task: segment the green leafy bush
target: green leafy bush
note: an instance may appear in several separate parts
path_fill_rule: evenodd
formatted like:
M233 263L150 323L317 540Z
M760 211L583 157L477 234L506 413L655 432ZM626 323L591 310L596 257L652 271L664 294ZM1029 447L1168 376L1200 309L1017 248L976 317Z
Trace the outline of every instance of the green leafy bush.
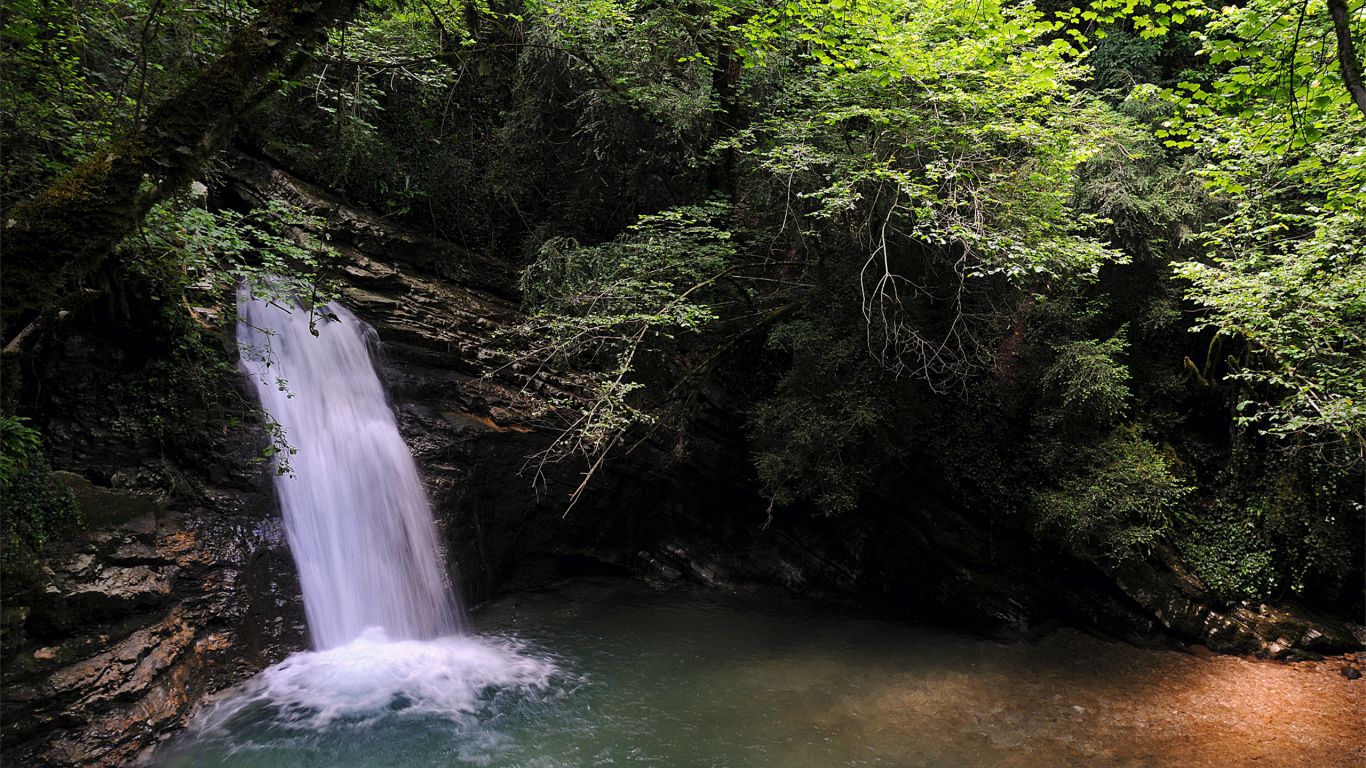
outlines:
M1180 505L1191 489L1174 471L1173 461L1156 446L1130 429L1120 429L1093 448L1068 447L1080 454L1078 466L1053 489L1035 492L1032 500L1038 528L1043 532L1058 538L1079 555L1096 560L1116 562L1145 554L1156 541L1170 533L1180 514Z
M1192 519L1190 528L1180 538L1180 550L1185 561L1211 592L1224 600L1265 598L1277 587L1275 546L1267 540L1256 507L1240 510L1228 504L1221 504Z
M1061 420L1103 427L1117 423L1127 411L1130 397L1128 368L1118 359L1126 351L1123 328L1119 333L1105 341L1085 340L1066 343L1056 350L1056 359L1043 376L1044 391L1057 401Z
M1348 469L1300 456L1270 455L1245 457L1239 485L1207 504L1200 514L1185 520L1174 538L1191 569L1217 597L1229 601L1294 596L1329 605L1354 587L1346 580L1352 571L1353 540L1361 536L1363 503L1351 497L1361 480Z
M640 407L631 395L643 388L642 360L674 342L678 336L700 334L718 319L708 300L721 290L717 283L727 274L736 251L730 230L722 228L730 210L723 204L678 207L644 217L617 238L597 245L583 245L570 238L551 238L522 276L521 286L530 318L503 333L509 369L530 379L546 364L577 368L584 373L585 398L557 398L545 412L568 417L559 436L541 458L552 462L577 453L592 462L593 470L631 427L653 423L656 415Z
M792 359L774 394L755 406L746 429L763 491L778 505L804 500L813 502L822 513L830 515L853 512L862 491L895 452L895 429L904 421L907 402L896 395L896 382L872 360L859 342L857 330L841 337L837 320L818 314L781 324L770 336L769 345Z

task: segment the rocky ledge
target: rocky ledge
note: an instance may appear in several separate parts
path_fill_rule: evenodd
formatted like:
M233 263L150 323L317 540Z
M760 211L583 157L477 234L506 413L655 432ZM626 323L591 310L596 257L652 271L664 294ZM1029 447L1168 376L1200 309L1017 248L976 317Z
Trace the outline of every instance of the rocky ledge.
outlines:
M52 481L70 490L82 514L80 530L48 545L40 562L25 562L5 584L4 654L1 729L6 765L107 766L127 765L159 738L182 727L206 694L239 681L302 645L305 636L295 579L275 509L268 468L259 459L265 436L254 425L218 425L186 456L167 449L140 410L110 394L127 359L101 332L101 324L73 316L33 343L26 383L41 384L46 410L41 423L54 471Z
M74 490L87 520L98 522L77 536L52 547L22 618L21 635L6 648L3 713L6 759L17 765L125 765L163 734L179 728L204 695L245 678L299 646L303 636L295 579L268 499L247 491L204 488L196 501L177 499L146 485L127 488L99 487L81 475L58 471L57 479Z

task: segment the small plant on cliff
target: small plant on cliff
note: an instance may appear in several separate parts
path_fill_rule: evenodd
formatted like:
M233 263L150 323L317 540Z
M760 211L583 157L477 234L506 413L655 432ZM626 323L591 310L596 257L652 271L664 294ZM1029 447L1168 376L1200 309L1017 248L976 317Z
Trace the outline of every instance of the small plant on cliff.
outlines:
M0 416L0 533L4 550L0 552L0 571L9 576L20 561L41 551L54 534L80 521L80 512L70 491L54 483L50 478L51 470L42 451L41 435L20 416Z

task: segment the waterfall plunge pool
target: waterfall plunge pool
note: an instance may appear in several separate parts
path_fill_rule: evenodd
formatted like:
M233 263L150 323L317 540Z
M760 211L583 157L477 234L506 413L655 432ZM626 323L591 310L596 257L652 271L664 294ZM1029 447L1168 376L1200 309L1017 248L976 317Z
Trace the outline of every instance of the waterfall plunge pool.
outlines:
M1036 642L1009 644L884 621L771 593L725 595L679 590L657 591L627 582L585 580L545 592L513 595L487 606L473 617L477 634L441 640L388 642L373 632L342 648L296 654L208 708L197 723L151 755L157 767L232 766L259 768L334 768L659 766L665 768L833 768L850 766L949 768L1093 766L1359 766L1366 763L1366 738L1360 728L1366 687L1342 678L1330 664L1269 664L1232 657L1205 659L1173 651L1140 649L1062 629Z

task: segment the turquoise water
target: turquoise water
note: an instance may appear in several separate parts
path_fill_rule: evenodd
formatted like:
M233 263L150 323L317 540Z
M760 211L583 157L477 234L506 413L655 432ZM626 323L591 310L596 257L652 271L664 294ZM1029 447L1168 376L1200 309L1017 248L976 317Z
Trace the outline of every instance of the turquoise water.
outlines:
M412 768L418 766L752 768L1071 766L1347 765L1363 754L1349 723L1336 723L1352 706L1341 700L1340 675L1306 675L1289 667L1229 658L1206 660L1170 651L1143 650L1067 630L1036 643L1009 644L878 620L769 593L725 596L685 591L659 592L624 582L587 582L544 593L515 595L473 614L477 637L451 641L388 643L381 636L319 654L302 654L259 677L152 756L160 768L197 766Z
M896 665L898 642L920 631L815 609L774 595L721 597L657 592L630 584L578 584L565 590L509 598L474 615L482 647L510 649L529 664L551 667L482 687L472 701L423 708L422 693L401 690L442 665L441 661L414 661L412 671L374 674L363 669L366 659L346 659L348 683L336 691L299 693L304 686L276 685L297 695L262 696L238 710L235 701L222 704L201 723L158 751L152 764L167 768L183 766L321 767L518 766L541 768L620 765L707 766L902 765L842 737L840 724L813 718L832 697L860 682L839 669L846 664L870 672ZM337 712L339 697L362 702Z

